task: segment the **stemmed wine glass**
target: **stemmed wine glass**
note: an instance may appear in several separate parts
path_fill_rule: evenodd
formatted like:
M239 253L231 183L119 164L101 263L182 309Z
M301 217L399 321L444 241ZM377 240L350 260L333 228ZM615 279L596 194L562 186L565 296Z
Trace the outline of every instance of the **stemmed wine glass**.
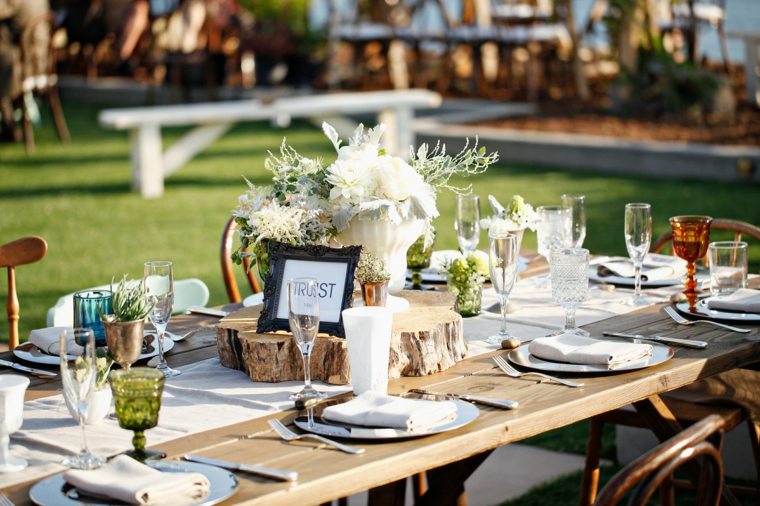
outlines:
M0 379L0 473L7 473L20 471L28 467L28 461L11 456L9 448L10 435L21 428L23 421L24 396L30 381L27 377L11 374L1 374Z
M589 250L582 248L563 248L552 253L553 257L550 264L552 292L553 299L563 307L565 314L565 322L563 330L557 334L566 333L588 336L588 332L577 327L575 321L575 313L578 306L588 298L588 276Z
M560 198L562 205L570 208L572 216L572 248L578 248L582 247L586 234L586 222L585 195L577 194L562 194Z
M516 236L507 232L494 230L489 233L490 244L489 253L489 263L490 277L494 288L500 297L501 325L499 333L487 337L485 341L491 344L501 344L502 341L511 337L507 330L506 319L508 298L516 280L518 255Z
M641 271L644 259L650 247L652 232L652 226L651 205L646 203L628 203L625 207L624 232L626 247L634 267L634 295L625 302L631 306L641 306L650 304L651 300L641 293Z
M317 279L313 278L295 278L288 281L288 307L290 328L296 343L302 355L304 370L304 388L299 392L291 396L291 400L300 400L326 397L326 394L318 391L311 385L310 362L310 356L319 327L320 318Z
M86 328L67 328L59 335L60 355L60 368L64 395L68 404L72 407L82 431L82 442L80 452L76 455L67 457L62 464L75 469L94 469L100 467L106 460L102 457L91 453L87 445L85 424L89 407L89 394L95 390L97 375L96 350L93 330ZM83 354L70 363L67 358L67 345L75 342L83 347Z
M679 216L671 217L670 221L673 234L673 252L687 262L687 274L684 293L689 304L690 310L694 311L699 292L696 288L698 283L695 278L696 268L695 262L704 257L709 246L709 235L712 218L708 216Z
M146 295L153 308L148 315L157 332L159 356L159 363L155 368L167 377L178 376L182 371L172 369L167 363L164 356L164 336L172 311L174 295L172 261L149 261L144 263L144 280Z
M572 243L572 211L569 207L563 206L551 205L549 206L539 206L536 211L540 219L537 228L537 233L538 253L544 257L549 264L551 265L552 253L558 249L571 247Z
M459 247L462 253L466 255L476 250L479 242L480 230L480 200L478 195L457 195L456 202L456 213L455 226Z

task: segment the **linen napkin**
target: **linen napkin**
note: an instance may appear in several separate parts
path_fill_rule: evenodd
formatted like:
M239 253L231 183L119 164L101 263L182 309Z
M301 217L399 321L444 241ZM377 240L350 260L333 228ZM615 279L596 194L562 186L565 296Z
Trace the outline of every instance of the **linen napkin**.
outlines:
M435 401L419 399L411 399L392 396L372 391L367 391L347 402L325 408L322 416L328 420L344 423L371 427L398 428L410 431L423 431L442 422L453 419L456 415L457 408L455 403L448 401Z
M118 455L96 470L69 470L62 475L67 483L86 493L96 496L119 500L129 504L146 505L185 505L199 502L209 495L210 485L208 478L201 473L162 472L145 465L125 455Z
M669 279L679 278L686 273L685 262L679 258L675 257L669 257L665 255L650 255L646 257L641 270L642 276L642 281L655 281ZM632 278L636 275L633 264L630 260L624 259L619 259L601 263L597 268L597 273L600 277L615 276L627 278Z
M741 288L731 294L724 296L712 297L707 300L707 305L709 309L722 310L750 313L760 313L760 290Z
M59 355L60 351L59 335L67 329L71 329L71 327L50 327L32 330L28 341L45 353L52 355ZM68 355L81 355L83 351L83 347L75 343L74 339L72 338L67 341L67 351Z
M602 365L613 369L634 361L642 360L651 357L653 348L648 344L631 343L600 340L573 334L566 333L556 336L544 337L533 340L529 345L528 349L531 354L539 358L551 361L587 365Z

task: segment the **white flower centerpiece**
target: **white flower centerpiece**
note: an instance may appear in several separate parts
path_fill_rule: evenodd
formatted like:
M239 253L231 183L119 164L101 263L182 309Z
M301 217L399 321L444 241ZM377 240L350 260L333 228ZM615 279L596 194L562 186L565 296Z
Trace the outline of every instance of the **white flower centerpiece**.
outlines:
M389 291L395 293L403 289L406 265L406 250L430 225L431 221L439 215L436 203L438 188L446 188L459 193L470 190L450 185L450 178L455 175L468 176L482 173L498 159L498 155L468 144L456 155L448 155L444 146L438 144L431 150L425 143L415 151L410 149L410 161L386 153L380 142L385 129L383 124L367 130L360 124L345 145L332 125L323 122L323 131L335 148L338 157L330 163L304 157L283 141L278 155L271 154L264 165L273 175L273 186L259 187L248 182L249 190L239 198L238 208L234 211L241 239L241 247L232 256L239 263L245 254L242 250L250 245L262 276L266 271L265 245L267 240L276 240L298 246L313 244L327 245L334 241L341 245L362 245L382 259L391 275Z
M525 229L529 229L534 232L540 220L540 217L531 204L527 203L521 195L514 195L507 208L503 207L493 195L489 195L488 199L494 213L492 217L481 219L481 227L490 231L507 231L517 236L517 248L519 253L521 245L522 239Z

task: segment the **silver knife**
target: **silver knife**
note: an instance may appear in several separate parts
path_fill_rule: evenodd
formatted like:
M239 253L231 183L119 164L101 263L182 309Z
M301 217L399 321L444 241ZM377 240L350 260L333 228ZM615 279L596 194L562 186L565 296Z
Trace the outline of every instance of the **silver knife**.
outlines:
M285 481L292 482L298 480L298 473L294 471L288 471L265 467L220 460L208 457L192 454L184 454L181 459L189 461L210 465L234 471L239 471L254 474L281 481Z
M443 396L450 397L466 401L503 409L509 410L518 408L520 404L516 401L496 399L485 397L467 394L436 393L421 389L412 389L408 391L425 395Z
M229 312L217 309L204 307L200 306L192 306L187 309L190 313L200 314L210 316L221 317L225 317L229 315Z
M664 336L652 335L654 336L647 336L636 334L617 332L602 332L605 336L644 340L697 349L705 349L708 345L708 343L704 341L682 339Z
M36 375L48 377L53 377L57 376L57 373L49 371L28 367L21 364L6 360L0 358L0 365L13 368L21 371Z

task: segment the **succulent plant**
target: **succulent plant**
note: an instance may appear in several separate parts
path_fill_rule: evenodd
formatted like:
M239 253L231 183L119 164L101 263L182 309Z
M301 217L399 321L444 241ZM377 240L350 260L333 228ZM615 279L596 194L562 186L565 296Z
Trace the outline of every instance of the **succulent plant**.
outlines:
M127 322L131 321L142 320L147 317L155 304L150 302L146 296L146 290L143 281L137 282L132 280L128 280L126 275L124 275L114 290L113 279L111 284L112 298L112 315L100 315L105 322Z

